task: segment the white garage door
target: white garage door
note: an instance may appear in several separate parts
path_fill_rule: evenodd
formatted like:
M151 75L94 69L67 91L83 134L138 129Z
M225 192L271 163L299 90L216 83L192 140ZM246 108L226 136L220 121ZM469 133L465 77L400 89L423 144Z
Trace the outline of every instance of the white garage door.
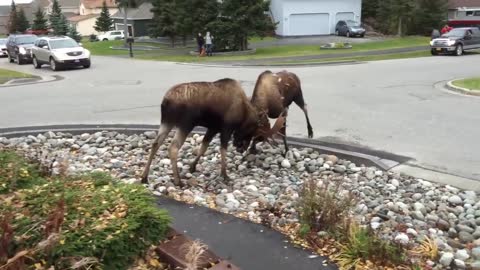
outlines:
M312 13L310 14L291 14L289 20L289 35L295 36L304 35L323 35L330 34L329 19L329 13Z
M336 14L336 18L335 25L338 21L343 20L354 20L354 13L352 12L340 12Z

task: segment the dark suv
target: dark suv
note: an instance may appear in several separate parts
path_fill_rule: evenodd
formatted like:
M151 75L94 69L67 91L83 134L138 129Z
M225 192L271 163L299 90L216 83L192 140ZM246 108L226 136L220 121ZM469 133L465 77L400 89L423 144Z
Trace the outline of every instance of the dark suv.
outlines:
M13 34L8 37L7 44L7 51L9 62L12 63L15 61L20 65L26 63L32 63L31 50L32 46L33 48L34 42L39 38L35 35L27 34Z
M475 27L465 27L463 28L456 28L438 38L434 39L430 42L431 48L431 54L436 55L442 53L451 53L459 56L463 54L465 50L478 49L480 48L480 30Z

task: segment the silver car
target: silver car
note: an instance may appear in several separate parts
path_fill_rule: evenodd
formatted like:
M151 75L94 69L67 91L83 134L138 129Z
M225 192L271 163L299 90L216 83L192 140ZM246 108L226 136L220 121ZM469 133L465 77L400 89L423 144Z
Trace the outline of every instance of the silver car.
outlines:
M84 48L78 43L70 37L42 37L36 41L32 49L32 61L35 68L40 68L44 64L49 64L52 70L55 71L68 67L82 66L87 69L91 66L90 51Z
M7 43L7 39L5 38L1 38L0 41L0 56L3 57L7 57L8 53L7 54L7 49L6 45Z

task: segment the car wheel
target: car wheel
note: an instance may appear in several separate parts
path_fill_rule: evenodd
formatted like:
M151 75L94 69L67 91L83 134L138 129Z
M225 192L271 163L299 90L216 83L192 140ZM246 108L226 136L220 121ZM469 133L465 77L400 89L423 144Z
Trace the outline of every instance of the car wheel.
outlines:
M58 71L59 69L59 63L57 62L52 58L50 58L50 66L53 71Z
M365 34L360 35L361 38L364 38L365 36Z
M34 68L39 69L40 69L42 65L39 63L38 62L35 56L33 56L32 63L34 67Z
M11 54L7 54L8 59L9 63L13 63L14 61L14 59L9 55Z
M106 38L104 38L103 41L108 41L108 39Z
M350 38L351 36L350 32L348 31L347 30L346 36Z
M435 56L436 55L438 55L438 52L436 50L432 49L431 52L431 54Z
M456 46L455 54L456 56L460 56L463 55L463 45L459 44Z
M85 68L90 68L91 64L91 62L88 62L84 65L82 66Z
M16 60L18 65L22 65L23 63L23 62L18 54L17 53Z

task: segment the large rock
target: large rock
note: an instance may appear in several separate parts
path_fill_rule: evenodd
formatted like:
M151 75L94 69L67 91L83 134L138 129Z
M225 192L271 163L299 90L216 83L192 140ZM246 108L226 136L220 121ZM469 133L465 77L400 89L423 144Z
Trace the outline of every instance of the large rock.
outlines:
M454 254L450 252L445 252L441 257L439 261L440 264L444 266L450 266L454 258Z

